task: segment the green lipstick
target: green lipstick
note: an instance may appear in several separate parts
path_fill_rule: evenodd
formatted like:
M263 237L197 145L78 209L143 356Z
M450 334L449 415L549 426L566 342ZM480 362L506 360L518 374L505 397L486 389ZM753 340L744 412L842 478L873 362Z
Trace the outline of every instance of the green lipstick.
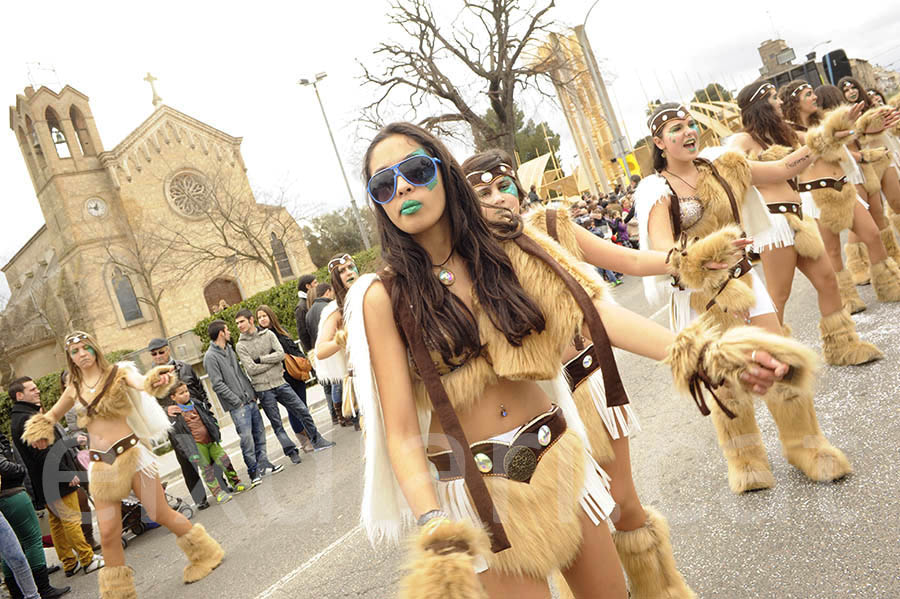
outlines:
M422 206L420 202L412 200L407 200L403 202L401 209L401 214L408 215L414 214L420 210Z

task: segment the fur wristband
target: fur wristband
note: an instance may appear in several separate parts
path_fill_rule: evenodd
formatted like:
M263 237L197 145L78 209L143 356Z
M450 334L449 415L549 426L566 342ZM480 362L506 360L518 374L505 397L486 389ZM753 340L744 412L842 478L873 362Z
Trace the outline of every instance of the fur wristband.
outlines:
M158 366L149 371L145 378L144 387L144 391L153 396L159 399L167 397L177 386L180 382L173 366ZM166 385L158 386L153 385L157 385L162 375L167 373L169 376L169 381Z
M401 582L400 599L487 599L487 595L483 588L473 567L473 559L477 556L485 556L489 551L490 543L485 532L464 521L446 521L432 529L426 528L416 536L412 543L410 560L406 567L409 572Z
M43 440L53 443L55 439L54 423L44 414L39 413L32 416L26 423L22 436L22 440L27 443L33 445L36 441Z
M821 124L809 130L806 136L806 144L814 154L829 162L839 162L843 155L843 146L854 140L855 136L851 135L838 139L834 136L838 131L851 130L855 127L849 116L851 106L841 106L826 114Z
M736 226L730 225L700 239L685 243L680 252L677 248L670 254L670 266L673 275L684 287L697 290L716 291L723 287L731 276L731 269L716 270L707 268L705 264L712 262L733 263L738 252L731 243L741 237L741 232Z

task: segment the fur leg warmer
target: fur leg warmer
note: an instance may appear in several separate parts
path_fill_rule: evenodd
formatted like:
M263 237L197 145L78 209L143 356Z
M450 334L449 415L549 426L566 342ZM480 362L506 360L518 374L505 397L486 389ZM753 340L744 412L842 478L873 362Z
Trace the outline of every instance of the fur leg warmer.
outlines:
M891 257L889 257L880 262L872 264L870 270L871 274L872 284L878 299L883 302L895 302L900 301L900 269Z
M735 419L730 418L716 405L711 406L711 415L719 443L727 463L729 487L736 494L751 491L771 488L776 484L756 420L753 403L748 402L735 405L729 405L729 409L736 415Z
M849 270L847 268L835 273L838 283L840 296L842 301L843 309L848 311L851 315L866 310L866 305L859 295L853 282L852 275Z
M826 439L818 425L812 393L800 393L777 383L766 396L766 403L777 425L785 456L789 462L814 481L825 482L839 479L851 473L852 468L846 456Z
M643 527L630 531L616 531L612 533L614 543L621 562L628 576L631 599L693 599L697 596L687 585L676 567L670 540L669 528L666 519L652 507L645 507L647 519Z
M869 269L870 265L868 251L864 243L858 242L856 243L848 243L844 245L844 250L847 258L846 269L850 271L854 285L868 285L870 281Z
M154 397L159 399L167 397L176 387L180 382L173 366L157 366L149 371L145 378L144 391ZM167 372L169 376L169 382L165 385L161 386L157 386L161 375L166 374Z
M30 444L40 440L45 440L52 444L55 439L55 434L54 423L44 414L38 413L30 417L25 426L22 436L23 441Z
M190 563L184 568L183 579L185 583L192 583L205 577L222 562L225 552L218 542L209 536L202 524L193 524L193 526L189 532L176 539L176 544L185 553Z
M401 582L400 599L487 599L487 594L474 571L473 557L490 553L490 543L486 533L463 521L447 521L428 531L424 531L415 538L412 544L408 573Z
M900 248L897 243L892 230L889 225L880 231L880 237L882 242L885 247L888 256L893 259L896 263L900 264Z
M847 365L859 365L883 358L883 354L877 347L870 343L861 341L856 331L855 323L844 309L822 317L819 326L821 335L824 359L828 364L840 366Z
M137 593L134 585L133 570L128 566L106 566L98 571L98 576L99 590L101 599L137 599Z

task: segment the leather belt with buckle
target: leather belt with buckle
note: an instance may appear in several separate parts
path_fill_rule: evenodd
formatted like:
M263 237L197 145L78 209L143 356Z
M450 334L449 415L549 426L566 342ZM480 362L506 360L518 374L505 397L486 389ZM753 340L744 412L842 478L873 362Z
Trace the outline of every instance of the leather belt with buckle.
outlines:
M493 441L481 441L470 446L477 467L483 476L493 476L507 478L515 481L528 483L543 455L550 449L566 430L567 426L562 410L557 407L550 413L543 415L523 427L509 444ZM438 480L445 482L464 478L463 473L450 451L445 451L440 453L429 455L428 458L436 468Z
M847 177L844 176L838 179L832 178L825 178L804 182L800 182L798 185L799 191L813 191L827 188L831 188L839 192L843 189L843 187L847 182Z
M773 214L792 214L801 219L803 218L802 207L800 203L792 202L781 202L777 203L766 204L768 211Z
M114 464L115 460L127 450L132 448L138 445L139 441L136 435L132 434L118 441L106 451L89 450L90 459L93 463L101 461L110 465Z

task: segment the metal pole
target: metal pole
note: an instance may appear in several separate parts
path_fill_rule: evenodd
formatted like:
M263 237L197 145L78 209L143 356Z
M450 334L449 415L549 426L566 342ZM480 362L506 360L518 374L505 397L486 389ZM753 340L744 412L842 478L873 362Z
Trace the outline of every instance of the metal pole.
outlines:
M353 214L357 224L364 246L367 250L372 248L360 213L351 189L333 134L315 81L312 84L330 137L348 192Z

